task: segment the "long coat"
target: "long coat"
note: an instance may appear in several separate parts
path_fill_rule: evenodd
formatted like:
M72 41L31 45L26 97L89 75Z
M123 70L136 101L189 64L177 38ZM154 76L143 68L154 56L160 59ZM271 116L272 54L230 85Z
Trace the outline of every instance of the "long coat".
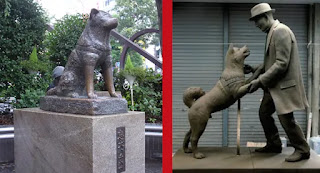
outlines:
M267 38L265 54L264 61L264 73L259 76L259 79L262 84L264 88L268 88L275 105L277 114L286 114L292 112L296 110L302 110L309 107L304 88L303 84L300 64L300 60L298 50L296 38L290 28L276 20L270 29Z

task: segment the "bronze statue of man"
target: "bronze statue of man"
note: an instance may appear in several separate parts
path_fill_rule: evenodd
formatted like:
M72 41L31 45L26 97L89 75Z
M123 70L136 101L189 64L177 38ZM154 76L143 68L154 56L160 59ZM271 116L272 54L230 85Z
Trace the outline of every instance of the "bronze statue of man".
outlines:
M310 150L300 126L296 122L293 115L293 111L302 110L309 106L306 97L303 84L297 42L294 34L289 27L281 23L273 18L274 9L271 9L270 5L266 3L261 3L251 8L251 17L249 20L255 22L255 26L267 34L265 49L264 63L258 67L252 69L263 69L258 78L252 81L249 90L250 94L254 92L259 88L264 89L264 94L259 111L260 121L263 127L267 141L266 147L256 149L255 152L268 153L281 153L282 150L280 137L272 115L275 112L277 112L280 122L284 129L288 137L290 142L295 149L294 153L284 160L288 162L294 162L310 158Z

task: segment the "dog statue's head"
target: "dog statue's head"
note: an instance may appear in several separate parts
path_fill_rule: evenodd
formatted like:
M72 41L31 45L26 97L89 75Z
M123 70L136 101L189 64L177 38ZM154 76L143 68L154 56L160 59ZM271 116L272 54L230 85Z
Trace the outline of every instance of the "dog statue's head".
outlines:
M250 50L246 47L248 46L243 46L242 48L234 47L232 43L231 43L227 52L226 58L227 66L228 64L231 65L232 63L233 67L235 65L240 67L243 68L245 58L249 56L250 54Z
M91 23L95 25L100 25L110 30L116 28L118 24L118 20L117 19L112 17L109 13L99 10L93 8L91 11L89 20L90 20Z

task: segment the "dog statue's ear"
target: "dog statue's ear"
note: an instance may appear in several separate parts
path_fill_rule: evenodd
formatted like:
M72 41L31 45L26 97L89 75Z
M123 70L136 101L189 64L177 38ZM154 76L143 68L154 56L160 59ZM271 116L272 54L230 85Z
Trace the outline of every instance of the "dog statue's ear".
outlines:
M95 15L99 13L100 12L96 9L94 7L91 11L90 15L90 19L95 16Z
M228 51L234 52L233 51L233 43L230 43L229 46Z

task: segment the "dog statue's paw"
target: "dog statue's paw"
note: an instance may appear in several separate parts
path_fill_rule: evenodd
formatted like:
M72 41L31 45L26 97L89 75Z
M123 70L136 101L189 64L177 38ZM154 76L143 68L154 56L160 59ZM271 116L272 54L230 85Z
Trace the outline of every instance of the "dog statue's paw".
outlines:
M110 92L110 96L113 97L119 97L119 95L115 92Z
M92 99L96 99L97 97L97 95L93 93L88 93L88 98Z
M56 95L57 90L55 89L57 88L53 88L49 89L46 93L46 95Z
M187 153L192 153L192 149L188 148L184 148L184 152Z
M75 92L72 93L71 92L68 96L72 98L79 98L79 94Z
M203 153L197 152L198 153L194 153L193 157L197 159L201 159L206 157L205 156Z

